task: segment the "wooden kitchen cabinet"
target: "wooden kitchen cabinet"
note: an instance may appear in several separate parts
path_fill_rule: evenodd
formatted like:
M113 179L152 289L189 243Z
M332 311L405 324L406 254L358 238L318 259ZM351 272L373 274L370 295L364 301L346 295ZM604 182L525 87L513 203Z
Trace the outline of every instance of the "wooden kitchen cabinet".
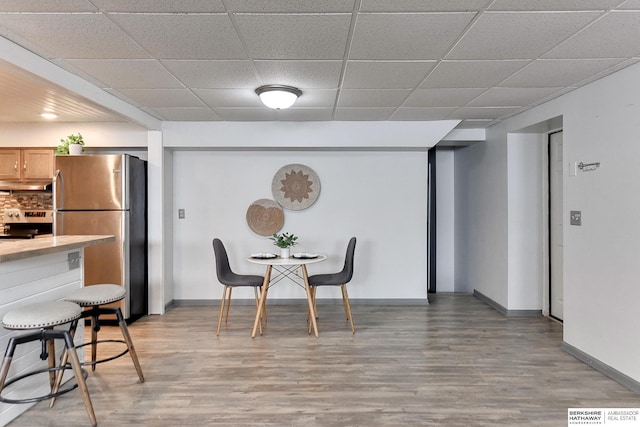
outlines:
M54 149L30 149L10 149L0 149L0 180L11 180L24 181L50 179L53 177L54 160Z

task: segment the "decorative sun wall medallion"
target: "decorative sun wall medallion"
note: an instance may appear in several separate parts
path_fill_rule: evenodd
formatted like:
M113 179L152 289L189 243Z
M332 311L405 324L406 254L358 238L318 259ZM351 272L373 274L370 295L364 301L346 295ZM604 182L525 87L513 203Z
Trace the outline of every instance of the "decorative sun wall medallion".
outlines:
M289 164L278 170L273 179L272 184L272 194L279 205L287 209L294 210L302 210L307 208L314 204L320 193L320 182L316 173L310 168L304 165L298 164Z
M246 216L247 222L252 231L263 236L270 236L279 231L284 224L284 213L282 209L275 201L268 199L259 199L252 203L247 210Z

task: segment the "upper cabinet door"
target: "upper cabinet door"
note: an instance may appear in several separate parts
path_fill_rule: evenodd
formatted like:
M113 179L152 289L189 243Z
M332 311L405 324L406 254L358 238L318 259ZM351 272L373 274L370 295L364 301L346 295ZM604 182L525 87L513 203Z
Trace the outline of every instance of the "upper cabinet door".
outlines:
M20 155L21 151L18 149L0 149L0 180L16 180L20 179L21 175L21 168Z
M23 154L22 159L23 179L27 180L40 179L52 179L53 175L54 159L54 154L52 149L26 149L21 153Z

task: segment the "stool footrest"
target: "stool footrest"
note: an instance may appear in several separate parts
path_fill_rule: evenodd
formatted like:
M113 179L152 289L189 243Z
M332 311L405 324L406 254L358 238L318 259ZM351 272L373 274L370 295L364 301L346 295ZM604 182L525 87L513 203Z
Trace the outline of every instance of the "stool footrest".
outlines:
M109 339L107 340L100 340L96 341L88 342L78 345L76 345L76 349L90 345L96 344L109 343L117 343L124 344L126 348L120 353L110 357L94 361L89 361L81 362L81 366L94 365L110 361L118 358L123 356L129 352L129 350L126 346L127 343L123 340L113 340Z
M74 381L72 385L68 386L63 389L59 389L57 392L35 397L20 399L10 399L5 397L0 394L0 402L11 404L23 404L39 402L44 400L48 400L52 398L57 397L78 388L78 384ZM54 372L67 369L71 370L72 368L70 364L66 364L65 366L57 366L50 368L45 368L32 371L16 377L5 383L3 390L11 385L29 377L39 374ZM82 373L85 380L88 376L87 372L83 368Z

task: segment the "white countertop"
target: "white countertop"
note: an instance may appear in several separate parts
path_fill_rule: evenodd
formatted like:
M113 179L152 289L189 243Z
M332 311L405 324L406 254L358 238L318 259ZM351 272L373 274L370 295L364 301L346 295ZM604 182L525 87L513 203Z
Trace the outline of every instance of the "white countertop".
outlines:
M27 258L50 254L58 252L76 249L97 244L106 243L115 241L114 235L64 235L66 236L44 237L33 239L26 239L18 241L0 241L0 263L19 260Z

